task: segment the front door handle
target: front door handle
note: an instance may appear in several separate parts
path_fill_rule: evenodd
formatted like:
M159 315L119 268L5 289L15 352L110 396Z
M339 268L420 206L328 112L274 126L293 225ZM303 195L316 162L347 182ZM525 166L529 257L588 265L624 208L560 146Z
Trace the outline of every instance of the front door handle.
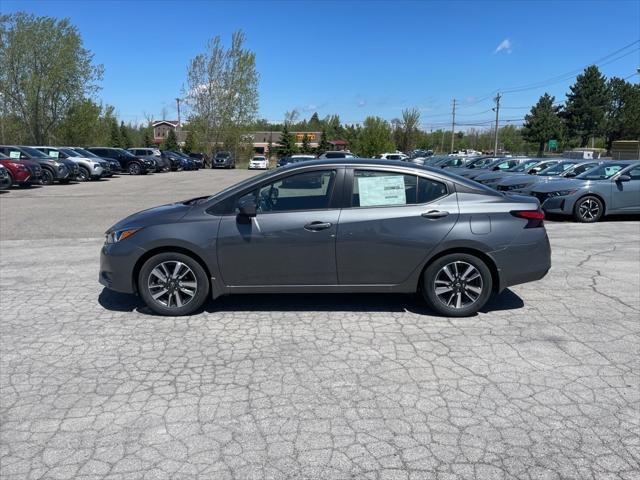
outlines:
M310 231L319 231L327 229L331 227L333 223L316 221L308 224L304 226L304 229Z
M430 210L430 211L422 213L421 216L425 218L432 219L437 219L445 217L449 215L449 211Z

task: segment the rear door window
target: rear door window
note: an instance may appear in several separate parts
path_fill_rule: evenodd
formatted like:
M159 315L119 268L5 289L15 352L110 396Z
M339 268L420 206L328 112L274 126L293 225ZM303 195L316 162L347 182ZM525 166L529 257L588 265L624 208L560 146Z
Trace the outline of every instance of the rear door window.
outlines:
M353 178L351 207L374 207L412 205L430 202L447 194L446 184L418 176L396 172L365 170L355 170Z

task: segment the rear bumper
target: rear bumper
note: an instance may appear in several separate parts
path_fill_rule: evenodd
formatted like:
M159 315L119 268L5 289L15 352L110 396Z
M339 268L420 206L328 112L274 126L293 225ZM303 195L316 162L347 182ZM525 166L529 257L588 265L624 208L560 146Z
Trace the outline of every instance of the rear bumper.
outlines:
M543 229L543 235L537 242L522 244L514 244L504 249L490 253L498 269L499 279L498 291L501 291L511 286L534 281L539 280L547 274L551 267L551 252L550 243L545 231Z

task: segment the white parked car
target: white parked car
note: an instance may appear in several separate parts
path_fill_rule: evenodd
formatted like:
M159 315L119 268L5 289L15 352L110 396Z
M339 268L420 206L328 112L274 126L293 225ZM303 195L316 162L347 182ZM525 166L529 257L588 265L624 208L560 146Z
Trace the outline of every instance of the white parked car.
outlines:
M385 153L377 155L376 154L376 159L397 160L404 160L408 158L409 158L409 156L403 153L399 152L394 152L396 153Z
M264 156L255 156L250 160L249 164L248 169L268 169L268 161L266 157Z

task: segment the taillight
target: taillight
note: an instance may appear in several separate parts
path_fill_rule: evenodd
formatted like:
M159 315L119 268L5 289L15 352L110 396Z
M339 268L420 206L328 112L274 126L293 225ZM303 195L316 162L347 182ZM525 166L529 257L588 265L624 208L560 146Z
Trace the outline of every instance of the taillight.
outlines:
M543 226L543 221L545 217L544 212L540 209L536 210L521 210L511 211L510 213L514 216L518 218L526 219L527 223L524 228L537 228Z

